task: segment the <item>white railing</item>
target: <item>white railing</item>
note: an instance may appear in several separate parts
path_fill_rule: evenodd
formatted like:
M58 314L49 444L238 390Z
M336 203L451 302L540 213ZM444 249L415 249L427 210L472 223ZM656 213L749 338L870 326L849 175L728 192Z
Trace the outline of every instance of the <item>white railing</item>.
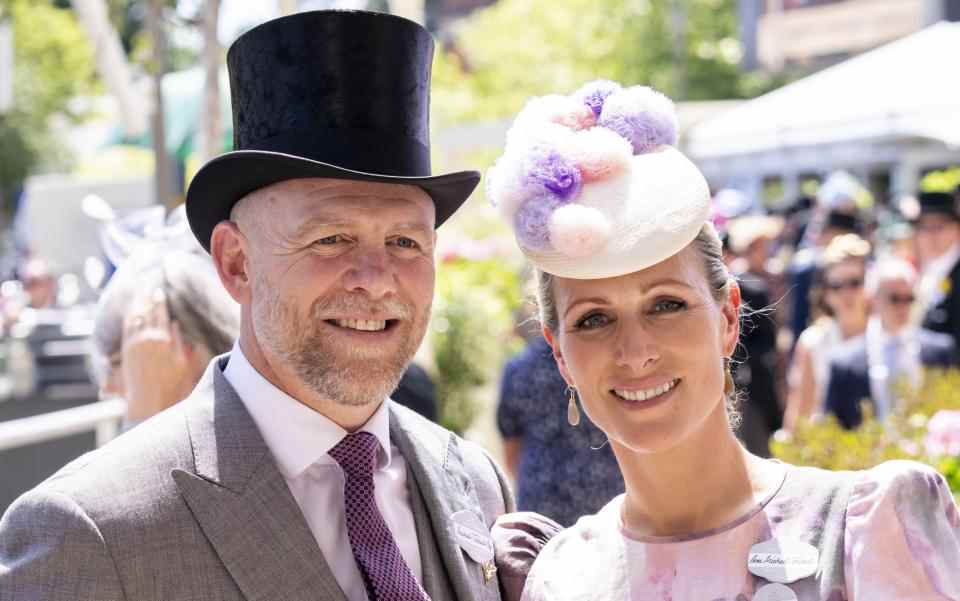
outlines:
M92 403L80 407L52 412L30 417L0 422L0 451L53 440L84 432L96 430L96 443L98 447L115 437L119 432L120 424L126 409L126 401L114 399Z

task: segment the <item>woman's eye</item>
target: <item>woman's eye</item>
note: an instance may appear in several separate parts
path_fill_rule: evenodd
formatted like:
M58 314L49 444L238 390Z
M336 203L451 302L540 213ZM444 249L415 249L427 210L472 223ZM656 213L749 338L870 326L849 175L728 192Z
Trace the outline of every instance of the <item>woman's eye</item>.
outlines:
M682 310L686 307L686 303L682 301L669 299L664 299L656 302L653 311L655 313L670 313Z
M601 313L596 313L585 316L575 324L575 329L587 330L601 327L609 323L609 318L605 315Z

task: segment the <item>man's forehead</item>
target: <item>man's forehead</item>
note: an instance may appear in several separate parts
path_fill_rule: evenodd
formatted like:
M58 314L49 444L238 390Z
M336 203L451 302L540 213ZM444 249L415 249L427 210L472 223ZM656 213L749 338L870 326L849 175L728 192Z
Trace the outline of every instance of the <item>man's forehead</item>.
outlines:
M378 221L401 223L416 227L433 228L435 213L433 201L421 188L407 185L319 178L284 181L258 190L248 204L256 205L255 214L268 219L276 227L295 227L299 230L308 224L312 226L322 223L341 224L358 220L369 221L373 215L379 217Z

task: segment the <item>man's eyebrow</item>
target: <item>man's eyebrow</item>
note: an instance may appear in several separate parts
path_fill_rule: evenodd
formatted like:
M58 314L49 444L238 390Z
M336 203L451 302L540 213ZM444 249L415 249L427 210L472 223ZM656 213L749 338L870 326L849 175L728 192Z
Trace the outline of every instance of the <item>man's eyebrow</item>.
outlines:
M296 226L293 233L294 237L300 237L313 230L325 227L344 226L350 223L340 219L323 216L316 216L307 219Z

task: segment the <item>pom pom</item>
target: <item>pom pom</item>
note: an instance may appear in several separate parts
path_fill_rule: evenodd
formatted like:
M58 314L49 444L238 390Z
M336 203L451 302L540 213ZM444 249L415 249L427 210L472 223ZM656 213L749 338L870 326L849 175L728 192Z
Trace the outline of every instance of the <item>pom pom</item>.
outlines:
M555 123L567 128L575 130L586 129L595 125L597 116L586 106L570 97L558 95L541 96L530 99L515 119L514 126L527 127L533 127L542 123Z
M608 129L601 127L598 127L575 133L575 143L571 152L571 158L579 168L584 183L594 182L611 177L628 169L633 152L630 142Z
M566 156L574 144L574 138L575 132L561 125L551 122L529 122L525 123L517 121L508 131L506 137L506 152L524 155L537 146L551 147Z
M599 252L607 245L612 229L611 223L599 210L577 204L567 204L556 209L551 216L549 227L550 242L555 250L569 257L585 257Z
M563 200L569 200L575 197L580 190L582 183L582 176L576 165L571 161L552 148L540 146L531 150L526 159L524 169L526 179L528 184L540 186Z
M513 221L516 238L522 247L538 251L550 248L550 235L549 226L552 213L558 208L563 206L563 202L555 196L547 194L525 200L515 215Z
M606 99L598 124L612 130L632 143L634 155L649 152L662 145L675 145L677 141L678 124L675 107L670 99L648 87L636 86L613 93Z
M488 199L499 211L507 219L511 218L517 210L524 199L530 195L530 187L524 175L523 166L524 160L515 154L508 153L501 157L494 166L487 171L485 189Z
M607 97L623 88L618 83L607 80L597 80L585 84L572 95L575 100L584 104L590 108L595 117L600 117L604 103Z

